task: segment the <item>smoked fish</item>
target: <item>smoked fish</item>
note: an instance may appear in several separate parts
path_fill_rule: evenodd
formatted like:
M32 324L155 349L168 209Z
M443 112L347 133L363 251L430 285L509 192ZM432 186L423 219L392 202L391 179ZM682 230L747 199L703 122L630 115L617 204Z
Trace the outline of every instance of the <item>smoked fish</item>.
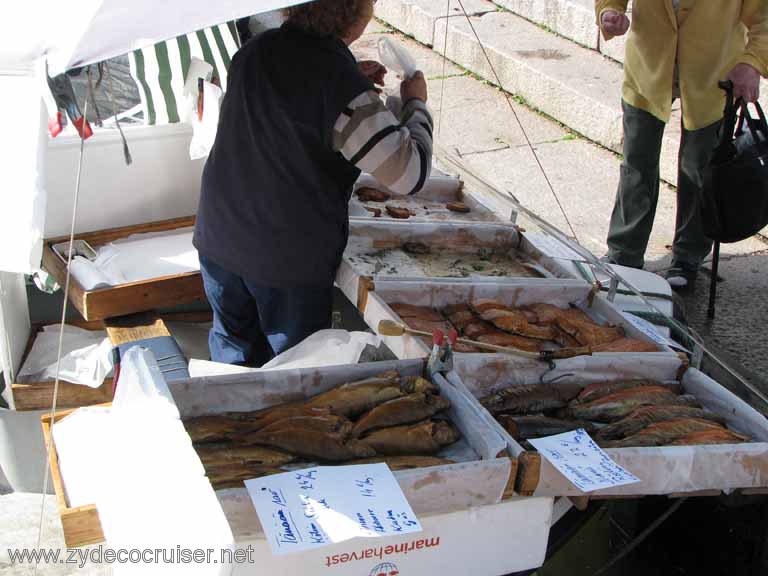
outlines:
M217 442L226 440L237 431L243 429L243 422L221 415L210 415L187 419L184 423L185 428L193 443Z
M391 196L388 192L374 188L368 187L360 187L355 193L361 202L373 201L376 202L384 202L390 199Z
M570 417L599 422L615 422L625 417L638 407L651 405L669 405L674 406L679 405L701 407L693 396L677 395L663 387L651 386L622 390L585 404L573 404L564 412Z
M439 322L444 321L442 314L438 311L430 307L424 306L420 306L404 303L393 303L389 305L391 309L403 319L416 318L422 320L434 322Z
M374 408L362 416L354 425L353 434L358 437L367 432L376 429L413 423L422 421L450 407L450 402L442 396L422 393L415 393L388 401Z
M480 403L493 414L499 414L504 413L522 415L541 412L565 407L581 390L581 386L566 384L551 385L535 384L508 387L480 399Z
M272 432L289 428L303 429L309 431L315 431L333 433L337 434L344 438L348 437L352 431L353 425L346 417L330 414L325 415L311 416L300 415L286 418L272 423L260 430L260 432Z
M422 393L429 394L435 394L439 392L438 386L422 377L418 376L414 377L406 377L401 380L400 387L402 392L406 394Z
M703 420L709 420L721 424L725 423L724 419L711 412L701 408L686 406L644 406L636 409L623 419L603 427L599 430L598 435L603 440L615 440L635 434L650 424L683 418L693 418Z
M232 465L249 465L254 464L277 467L287 464L295 460L293 455L280 451L260 446L244 446L228 444L205 444L196 447L197 453L205 468Z
M698 431L679 438L670 444L673 446L697 445L734 444L749 442L749 438L725 428Z
M572 320L565 317L559 317L556 321L557 327L567 334L576 339L582 346L594 346L609 343L624 337L624 332L622 328L617 326L601 326L596 324L590 320L589 322Z
M602 344L590 346L593 352L658 352L659 348L651 342L641 340L632 338L623 337L614 341Z
M542 348L542 341L515 334L497 331L492 333L481 335L473 339L478 342L496 345L506 347L510 347L531 352L539 352Z
M278 467L255 465L229 465L227 466L217 466L206 470L206 474L212 486L216 490L231 488L240 488L244 487L243 482L246 480L286 472Z
M525 440L538 438L568 432L581 428L585 429L588 433L594 432L595 426L588 422L573 420L566 420L548 417L541 415L515 416L508 414L501 414L496 417L498 421L515 440Z
M403 395L400 386L400 377L396 370L391 372L356 382L347 383L311 398L305 404L310 407L326 408L335 414L349 418L353 418L384 402Z
M369 446L354 439L345 440L340 434L293 428L288 428L268 432L260 431L243 438L243 443L256 444L276 448L305 458L337 462L374 456L376 452Z
M361 443L369 447L377 453L388 456L405 455L424 455L437 453L441 448L457 441L460 437L459 433L450 423L442 421L427 421L416 424L386 428L374 431L361 439Z
M584 389L574 401L577 403L587 403L619 391L644 386L662 386L659 382L653 380L643 379L635 379L633 380L618 380L606 382L600 382L587 385ZM679 388L675 389L667 387L672 391L676 393L680 392Z
M558 318L564 318L575 321L582 322L592 322L591 318L578 308L570 308L564 309L554 305L546 303L537 303L527 306L527 309L534 314L536 318L533 322L537 324L554 324Z
M606 442L601 445L605 448L640 447L668 445L679 439L695 432L708 431L715 429L724 429L721 425L712 421L687 418L654 423L649 425L633 435L620 440Z
M345 464L354 465L363 464L386 463L392 471L405 470L445 465L455 463L454 461L432 456L379 456L375 457L351 461Z

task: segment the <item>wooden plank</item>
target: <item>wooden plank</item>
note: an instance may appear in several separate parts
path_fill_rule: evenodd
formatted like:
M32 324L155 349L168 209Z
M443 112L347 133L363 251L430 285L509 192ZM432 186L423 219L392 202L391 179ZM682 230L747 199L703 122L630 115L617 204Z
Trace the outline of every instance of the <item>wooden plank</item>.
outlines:
M517 491L520 495L527 496L532 496L539 482L541 466L541 457L539 453L535 452L522 452L518 457Z
M509 458L510 462L510 472L507 484L504 491L502 495L502 500L507 500L513 497L517 496L515 489L516 489L517 474L518 468L518 462L516 458Z
M73 408L108 402L112 400L112 379L107 378L101 386L96 388L60 381L57 399L57 408ZM54 380L40 382L18 383L11 383L10 387L13 394L15 409L20 411L41 410L48 410L52 407ZM46 324L38 323L32 326L32 331L24 353L22 357L22 366L23 366L32 348L35 339ZM103 322L90 322L79 320L68 321L67 324L90 330L105 330Z
M152 314L136 314L134 315L113 318L106 320L106 330L110 340L114 346L118 346L127 343L156 337L171 336L170 332L162 319Z
M105 541L97 510L94 504L70 508L66 497L66 493L60 470L57 452L52 437L50 415L45 415L40 418L46 446L50 444L49 460L51 477L63 530L65 543L68 548L97 544ZM53 422L57 422L74 411L66 410L54 414Z
M123 284L113 287L87 291L74 278L70 279L70 300L85 320L97 320L198 301L204 301L205 297L201 275L197 272L187 272L146 280ZM191 216L156 222L110 229L76 235L75 239L85 240L95 247L135 234L169 231L194 225L195 217ZM43 267L63 286L66 280L66 263L56 255L52 248L53 244L68 241L68 237L60 237L46 240L43 249Z
M357 307L361 314L364 314L367 303L369 293L375 290L375 285L372 278L365 276L361 276L359 282Z

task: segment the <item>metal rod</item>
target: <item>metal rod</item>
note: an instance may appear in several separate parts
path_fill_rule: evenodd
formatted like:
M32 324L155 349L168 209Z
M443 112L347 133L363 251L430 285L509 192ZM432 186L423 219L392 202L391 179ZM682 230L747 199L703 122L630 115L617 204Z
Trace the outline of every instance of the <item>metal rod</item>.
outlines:
M711 320L715 318L715 308L717 287L720 251L720 242L716 241L713 248L712 267L712 272L710 280L709 301L707 315L707 317Z

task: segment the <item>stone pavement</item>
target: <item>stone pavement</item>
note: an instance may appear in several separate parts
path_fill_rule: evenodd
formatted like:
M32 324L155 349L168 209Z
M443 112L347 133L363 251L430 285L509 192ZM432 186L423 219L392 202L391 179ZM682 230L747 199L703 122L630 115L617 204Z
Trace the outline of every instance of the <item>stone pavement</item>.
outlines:
M450 60L450 35L448 59L444 62L443 54L378 23L373 25L353 49L360 57L377 58L376 43L381 35L388 34L408 48L428 78L430 107L435 117L437 142L459 154L467 167L498 186L513 193L521 203L564 231L568 231L567 224L543 177L501 90L480 73ZM563 124L527 106L528 100L517 95L510 96L512 104L548 175L581 244L600 257L606 252L605 240L619 175L620 158L615 152L584 138ZM761 338L762 318L767 317L768 301L763 295L768 284L768 243L760 236L739 243L722 246L721 276L726 280L719 285L718 314L714 322L706 321L708 275L702 274L694 294L682 300L691 324L715 350L724 352L724 356L742 372L748 372L752 381L760 382L768 371L768 344ZM657 213L646 257L646 269L660 272L669 266L675 214L675 189L663 182ZM415 34L441 45L440 35L445 33L444 3L424 0L378 0L376 14L391 14L396 3L410 19L401 22L420 22ZM584 51L619 71L618 65L597 53L555 36L509 13L503 12L483 12L490 3L482 0L463 3L467 9L483 15L472 19L495 21L500 17L517 19L515 26L529 26L545 36L552 36L564 49ZM580 80L574 72L564 76L554 69L551 74L553 84L559 82L570 89ZM608 101L610 90L619 90L619 82L613 82L599 90L593 86L595 97ZM507 53L518 50L520 37L511 33L505 43ZM463 16L451 15L449 32L462 29L459 22L467 23ZM443 15L434 18L429 36L428 10L437 13L436 5L442 5ZM527 68L518 67L504 76L539 74ZM389 77L386 90L396 90L398 79ZM553 93L544 91L540 96L544 100ZM558 61L554 53L548 53L551 61ZM517 85L525 86L527 81L520 79ZM526 50L534 50L534 44L526 45ZM471 52L480 50L476 42Z

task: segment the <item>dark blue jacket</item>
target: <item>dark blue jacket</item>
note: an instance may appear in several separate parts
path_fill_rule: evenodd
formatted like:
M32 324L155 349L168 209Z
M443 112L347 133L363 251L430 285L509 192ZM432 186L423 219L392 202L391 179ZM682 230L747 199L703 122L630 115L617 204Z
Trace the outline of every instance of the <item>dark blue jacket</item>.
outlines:
M348 238L348 204L352 186L360 171L332 148L333 125L348 103L373 85L358 69L354 56L338 38L314 36L287 24L251 39L235 56L229 70L228 89L223 101L216 140L204 169L194 242L198 251L226 269L257 284L274 287L322 287L331 285Z

